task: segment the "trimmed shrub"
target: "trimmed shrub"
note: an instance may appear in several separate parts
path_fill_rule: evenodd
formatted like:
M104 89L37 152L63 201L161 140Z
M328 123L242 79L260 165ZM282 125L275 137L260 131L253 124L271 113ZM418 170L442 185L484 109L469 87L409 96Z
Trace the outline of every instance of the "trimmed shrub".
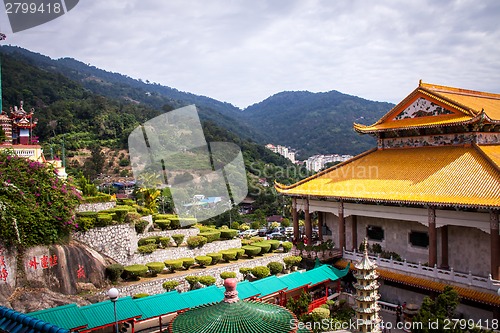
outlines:
M112 215L110 214L98 214L97 217L97 221L95 224L96 227L104 227L109 225L112 224Z
M285 257L283 260L285 264L287 269L289 269L294 266L296 266L301 262L302 258L303 257L297 256L292 256L288 257Z
M221 232L219 231L211 231L207 232L201 232L197 235L200 236L202 236L206 238L207 239L207 243L210 243L220 238Z
M270 274L274 275L278 274L282 272L284 268L283 264L279 262L269 262L267 265L270 271Z
M141 215L138 213L137 213L133 207L129 207L132 208L134 211L132 212L129 211L127 215L126 214L124 223L136 223L136 221L140 220Z
M213 227L206 226L204 225L198 224L194 226L198 229L200 233L209 232L215 231L215 228Z
M152 244L156 244L156 237L145 237L147 238L143 238L139 239L138 244L138 246L148 245Z
M292 249L293 245L291 242L283 242L281 245L283 249L283 252L286 253L287 253Z
M84 212L77 212L76 215L78 217L86 217L90 218L97 219L98 212L88 211Z
M235 238L238 234L238 230L232 229L221 229L220 232L220 238L225 239L231 239Z
M222 258L222 254L220 253L207 253L206 255L212 258L212 263L210 264L214 265L218 263Z
M196 248L201 247L207 243L207 239L203 236L189 236L186 242L189 247L192 248Z
M195 263L195 259L193 258L186 258L188 257L184 258L178 259L182 261L182 266L187 270Z
M220 278L224 280L228 278L236 278L237 275L236 272L231 272L227 271L225 272L221 272L220 274Z
M149 224L148 221L140 219L136 221L135 220L134 227L135 229L138 234L144 233L145 230L148 224Z
M154 242L153 244L149 244L140 246L139 245L137 249L139 253L144 254L148 254L153 253L157 248L157 246Z
M215 284L216 280L217 279L212 276L199 276L198 282L205 286L209 286Z
M195 259L196 263L201 267L204 267L210 265L212 261L212 257L208 256L196 256Z
M241 267L239 270L239 271L244 277L245 278L251 273L252 269L253 268L247 267Z
M195 218L180 218L177 216L173 217L169 217L169 218L171 221L171 229L177 229L183 227L187 227L193 225L197 223L197 219ZM183 224L181 227L181 219Z
M222 254L223 259L227 262L232 261L230 260L235 260L237 255L237 251L233 250L224 250L219 252Z
M156 220L154 223L163 231L169 229L170 225L170 220Z
M173 273L177 270L181 269L183 266L183 261L181 260L167 260L163 262L165 263L165 265L169 270L172 274Z
M174 280L169 280L171 281L165 281L162 285L162 286L165 290L170 291L174 290L179 284L179 282Z
M271 249L270 250L271 252L277 250L279 247L281 243L280 241L276 240L269 240L265 241L265 242L271 245Z
M242 246L249 245L250 245L256 241L252 241L251 239L242 239L241 242Z
M121 276L124 270L124 266L120 264L116 263L117 264L112 264L107 266L105 270L106 274L106 275L111 282L117 282L119 277Z
M78 223L78 231L84 232L94 228L95 218L85 217L78 217L76 220L77 225Z
M182 234L175 234L171 236L174 241L175 242L177 247L179 247L183 242L185 236Z
M161 244L161 247L165 248L169 247L171 240L172 239L168 236L163 236L165 237L161 237L158 239L160 246Z
M127 279L133 279L138 280L140 277L145 276L148 271L148 267L144 265L138 264L134 265L125 266L124 269L124 273Z
M259 254L263 250L259 247L250 245L245 245L247 246L242 246L242 248L245 252L246 255L250 258L252 258Z
M130 212L129 211L127 208L116 207L114 210L114 212L116 215L117 220L119 223L123 223L125 220L126 215Z
M256 242L252 244L252 246L257 247L259 247L261 249L260 254L264 254L269 252L271 248L271 244L261 241L263 242Z
M320 319L326 319L330 317L330 310L326 308L325 308L320 307L316 308L311 312L313 316L314 316Z
M165 264L162 262L149 262L151 263L146 263L147 268L148 266L149 271L153 277L158 276L156 275L162 273L165 268Z
M185 279L189 284L190 286L190 290L196 289L197 285L199 281L199 277L197 276L186 276Z
M241 248L232 248L228 250L233 250L237 252L237 254L236 259L240 259L245 253L245 250Z
M266 277L270 275L270 270L268 267L264 266L255 266L257 267L253 267L251 270L252 275L256 278L259 279Z
M135 299L143 298L149 296L149 294L147 293L140 293L133 295L132 298Z

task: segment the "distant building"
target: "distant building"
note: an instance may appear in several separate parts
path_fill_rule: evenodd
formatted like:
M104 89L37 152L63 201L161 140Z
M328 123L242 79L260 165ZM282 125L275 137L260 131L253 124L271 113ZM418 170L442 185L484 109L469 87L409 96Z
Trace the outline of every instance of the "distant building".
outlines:
M272 144L267 144L265 147L273 152L281 155L290 160L294 163L296 162L295 157L295 152L291 148L279 145L276 146Z
M338 162L343 162L348 160L352 158L354 156L350 155L347 155L332 154L328 155L315 155L308 158L305 162L307 170L316 172L324 168L324 167L327 163Z

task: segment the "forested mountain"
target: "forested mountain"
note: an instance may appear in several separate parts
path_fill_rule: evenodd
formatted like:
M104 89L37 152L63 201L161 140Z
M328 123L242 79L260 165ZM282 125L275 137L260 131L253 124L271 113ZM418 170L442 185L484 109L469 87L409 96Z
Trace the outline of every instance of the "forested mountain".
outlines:
M347 154L358 154L376 145L375 139L369 136L363 136L355 132L352 127L354 122L366 124L372 124L395 105L388 103L371 101L333 91L322 93L313 93L305 91L299 92L284 92L276 94L261 102L248 107L243 113L244 119L251 125L269 134L269 141L273 143L290 146L299 150L299 158L303 159L311 155L336 153Z

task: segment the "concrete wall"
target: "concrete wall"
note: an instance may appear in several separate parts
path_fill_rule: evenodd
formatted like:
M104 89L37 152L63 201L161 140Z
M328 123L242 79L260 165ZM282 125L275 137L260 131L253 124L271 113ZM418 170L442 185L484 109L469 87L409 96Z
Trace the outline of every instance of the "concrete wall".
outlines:
M76 209L77 212L82 212L89 211L96 212L113 208L117 205L115 201L109 201L111 202L94 203L80 204Z
M449 265L457 272L462 272L487 277L490 272L490 238L488 234L476 228L456 226L448 226L448 241ZM357 239L356 250L366 236L366 229L369 225L382 227L384 231L384 239L380 242L369 239L369 244L379 243L384 251L394 251L409 262L420 263L424 264L428 262L429 249L411 245L409 241L409 234L413 231L428 232L427 226L417 222L373 217L357 216ZM338 217L331 213L326 213L325 223L332 231L333 235L325 239L331 238L338 247L339 242L338 235ZM352 241L352 217L348 216L345 224L346 236L346 249L351 250L353 246ZM437 245L438 265L441 264L441 236L442 228L437 228Z

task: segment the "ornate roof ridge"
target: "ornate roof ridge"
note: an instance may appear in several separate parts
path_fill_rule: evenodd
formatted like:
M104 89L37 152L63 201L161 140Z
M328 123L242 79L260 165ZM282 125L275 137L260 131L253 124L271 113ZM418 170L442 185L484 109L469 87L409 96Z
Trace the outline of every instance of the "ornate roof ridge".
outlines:
M427 83L420 82L419 87L426 88L435 92L444 92L476 97L491 98L500 100L500 94L473 90L454 87Z

